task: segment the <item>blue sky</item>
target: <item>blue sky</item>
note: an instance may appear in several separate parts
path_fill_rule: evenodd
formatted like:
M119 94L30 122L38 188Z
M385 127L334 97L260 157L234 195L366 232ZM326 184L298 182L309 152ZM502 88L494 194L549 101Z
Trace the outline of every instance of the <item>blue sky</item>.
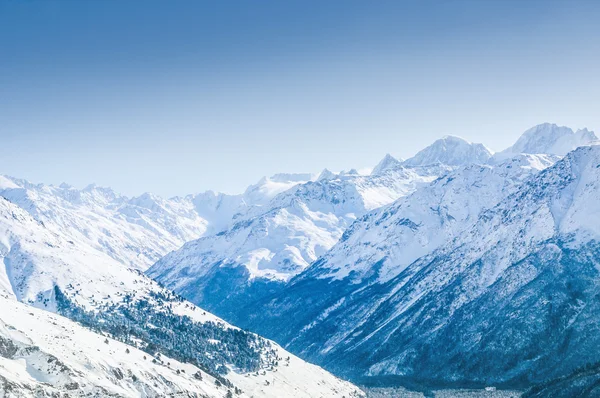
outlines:
M94 182L130 195L150 191L170 197L210 189L237 193L264 175L280 172L335 170L373 166L387 152L406 158L444 134L454 134L499 150L513 143L521 132L535 124L548 121L580 128L600 129L600 76L597 72L600 55L600 2L586 1L370 1L115 1L0 0L0 173L48 183L68 182L81 187Z

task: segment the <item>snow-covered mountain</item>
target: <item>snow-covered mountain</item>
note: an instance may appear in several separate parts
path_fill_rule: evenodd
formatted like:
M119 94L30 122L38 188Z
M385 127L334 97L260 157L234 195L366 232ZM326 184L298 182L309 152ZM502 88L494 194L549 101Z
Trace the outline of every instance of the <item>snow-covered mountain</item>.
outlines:
M386 171L390 169L395 169L402 165L403 159L398 159L387 153L384 158L372 169L371 175L380 175Z
M164 257L148 270L149 275L195 303L200 303L208 309L222 316L231 316L245 303L257 299L278 289L291 278L301 272L336 243L350 224L368 211L391 202L434 180L439 175L447 172L451 168L438 164L425 167L407 167L397 164L370 176L363 176L353 172L335 174L325 169L315 181L297 185L275 196L268 204L250 209L238 217L232 227L217 234L207 236L191 242Z
M554 163L559 158L545 155L519 155L498 165L469 165L461 167L389 205L370 212L351 225L344 233L340 241L302 273L290 282L280 294L267 296L260 304L252 302L251 306L239 306L234 318L238 324L263 332L284 343L297 341L305 347L311 347L312 334L322 333L320 322L327 328L328 315L356 293L371 285L383 285L402 272L408 265L458 236L476 222L483 210L494 206L505 197L517 190L526 179ZM356 325L350 322L345 322L336 327L339 331L320 335L329 337L330 341L319 343L321 347L332 346L343 341ZM262 312L262 306L267 306L275 318L289 316L291 327L278 329L253 311ZM363 316L378 305L377 300L364 300L363 310L355 316Z
M499 159L504 159L520 153L535 154L547 154L563 156L580 146L592 144L598 140L595 134L587 129L577 130L575 133L571 128L548 123L544 123L533 127L525 132L514 145L495 155Z
M386 272L385 254L377 254L367 274L356 272L326 274L319 271L324 267L329 271L327 255L289 283L284 292L266 299L249 321L250 326L286 344L288 348L335 371L355 379L396 377L397 382L503 384L521 387L566 374L583 365L600 361L596 347L600 342L598 291L600 247L600 230L598 226L600 185L600 145L578 148L555 164L508 190L508 195L497 204L480 212L476 218L438 247L395 270L392 275ZM360 231L358 239L347 246L359 248L371 242L416 235L420 224L391 211L398 211L411 216L423 214L397 204L357 223L349 231L350 236ZM461 206L444 208L439 219L452 224ZM456 173L435 182L452 186ZM342 272L347 263L344 259L334 271ZM387 229L393 227L401 232L387 236ZM410 196L398 202L410 203ZM285 326L278 328L272 319ZM470 209L471 203L459 202ZM351 257L348 264L356 266Z
M281 173L268 177L264 177L255 184L250 185L242 194L236 195L232 195L210 191L199 194L186 196L186 199L192 203L200 216L208 222L208 233L212 234L220 232L228 228L251 209L260 208L268 203L275 196L300 184L315 180L318 176L308 173Z
M359 397L363 394L351 385L333 377L316 366L307 363L277 347L277 354L284 365L258 373L244 374L231 372L226 376L230 384L212 376L193 364L176 360L165 355L152 355L133 346L87 329L78 324L58 315L26 306L0 293L0 377L1 393L8 397L70 396L103 397L132 397L197 396L214 398L231 396L280 398L284 396L313 397L318 396Z
M476 143L471 143L459 137L453 136L446 136L436 141L431 145L420 151L413 157L406 160L403 164L409 166L426 166L440 163L446 165L453 166L457 166L474 163L477 164L485 164L492 155L492 152L482 144Z
M88 245L124 264L142 270L146 269L164 255L207 233L220 231L233 223L236 217L254 207L261 207L277 194L316 177L309 174L279 174L269 178L264 178L248 188L244 194L238 195L216 194L210 191L204 193L166 199L147 193L138 197L128 198L118 194L109 188L103 188L92 185L80 190L66 184L58 186L38 184L6 176L0 176L0 194L28 212L37 220L45 224L50 230L68 237L71 241Z
M509 383L517 387L566 374L586 361L598 361L590 347L597 342L591 320L597 316L595 303L590 301L597 278L594 269L599 251L596 223L598 147L581 148L561 159L571 148L597 140L593 132L572 130L545 124L529 130L510 148L494 156L483 144L473 144L456 137L444 137L405 162L388 155L369 174L324 171L320 174L280 174L260 180L238 196L210 192L165 200L149 193L130 199L105 188L37 185L10 177L0 177L0 291L15 313L23 313L24 303L69 317L100 336L105 334L137 351L166 356L199 368L214 385L240 388L254 396L338 396L361 393L318 368L295 359L273 342L234 327L171 292L168 288L230 321L278 341L296 353L354 380L370 377L421 382ZM64 391L72 383L81 384L76 372L55 378L45 369L32 371L26 364L24 373L4 372L0 361L0 376L23 391ZM164 373L152 366L143 379L112 382L110 372L101 373L98 383L89 383L86 392L126 390L135 393ZM0 331L0 336L25 353L43 337L29 332L20 315L10 319L0 313L0 320L21 332L14 334ZM188 390L188 378L182 374L157 385L151 394L167 394L176 382L189 394L205 392L203 382ZM35 319L62 324L78 337L78 326L55 315L45 314ZM80 358L64 358L47 345L43 355L53 355L73 370L81 366ZM11 348L6 368L29 359ZM309 391L302 385L321 376L324 381ZM113 368L92 364L95 373ZM138 364L132 362L121 367L132 370ZM534 346L536 341L549 341L545 347ZM52 386L39 384L50 377ZM49 325L49 337L57 331Z
M43 223L51 231L66 236L75 244L84 244L112 257L123 264L140 269L145 269L163 255L179 247L185 242L203 235L207 228L207 221L198 215L192 203L178 198L167 200L148 193L136 198L126 198L107 188L102 188L91 185L81 191L65 184L54 186L35 184L9 177L0 177L0 194L31 214L35 219Z
M194 396L225 397L231 387L216 385L219 381L194 366L162 355L160 360L137 348L93 332L67 319L48 312L32 308L0 294L0 305L2 309L0 316L0 380L2 396L13 397L65 396L120 397L136 397L140 396L157 397L175 394ZM250 396L245 392L241 396Z
M392 278L418 258L432 251L444 243L461 234L469 225L473 224L484 209L492 207L502 199L517 189L522 182L534 174L553 164L558 158L546 155L519 155L498 165L473 164L462 167L441 177L428 186L424 186L413 194L400 199L392 204L378 209L366 215L346 230L340 242L319 259L319 264L302 277L309 277L343 279L350 276L354 284L358 283L376 273L379 282L384 282Z
M166 357L161 358L164 363L159 363L151 356L136 348L92 332L60 316L29 307L0 294L0 303L2 310L0 317L0 381L3 396L18 397L61 396L66 393L72 396L91 396L98 397L117 396L128 397L141 396L143 392L149 396L164 396L175 393L206 395L213 397L224 397L228 387L217 387L213 378L206 374L200 379L193 376L201 371L192 365L188 365Z
M106 391L122 396L160 396L171 391L205 392L212 397L224 397L228 390L240 388L251 396L344 396L361 395L355 387L337 379L321 369L297 359L272 342L234 327L166 290L137 270L133 269L81 242L72 242L33 218L30 214L4 198L0 198L0 256L4 265L0 279L1 297L0 358L0 376L16 389L15 396L37 396L35 391L65 391L82 396L88 392L104 397ZM63 315L94 331L102 333L131 346L127 355L125 345L109 341L110 350L97 347L104 339L64 319L23 306L16 301ZM214 390L209 383L194 382L198 367L205 379L224 388ZM147 354L149 362L157 361L151 365L137 364ZM308 380L316 381L312 388L306 385ZM177 369L184 370L188 376L178 374Z

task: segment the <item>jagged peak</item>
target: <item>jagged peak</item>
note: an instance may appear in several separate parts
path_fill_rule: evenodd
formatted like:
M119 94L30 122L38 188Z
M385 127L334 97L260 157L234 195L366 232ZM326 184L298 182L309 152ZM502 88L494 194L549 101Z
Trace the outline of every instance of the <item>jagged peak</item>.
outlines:
M388 153L384 157L375 167L372 171L370 175L379 175L385 171L391 169L395 168L401 165L404 160L396 158Z
M337 175L333 172L326 168L318 175L317 181L329 180L334 179Z

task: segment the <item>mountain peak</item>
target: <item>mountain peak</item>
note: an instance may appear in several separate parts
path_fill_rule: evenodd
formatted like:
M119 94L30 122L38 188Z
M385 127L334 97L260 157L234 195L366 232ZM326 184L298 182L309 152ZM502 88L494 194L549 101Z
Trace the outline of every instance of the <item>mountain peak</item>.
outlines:
M450 135L446 135L439 139L429 146L419 152L413 157L405 161L404 164L410 166L422 166L441 163L446 165L453 166L474 163L486 163L493 153L481 143L472 143L460 137Z
M563 156L569 152L580 146L588 145L598 140L597 136L586 128L574 132L571 128L550 123L545 123L534 126L523 133L514 145L499 153L500 157L507 157L516 154L522 153L537 154L545 154Z
M336 176L336 174L328 169L326 167L319 175L317 179L317 181L320 181L334 179Z
M375 167L371 173L371 175L380 175L385 171L396 167L401 165L403 161L394 157L388 153Z

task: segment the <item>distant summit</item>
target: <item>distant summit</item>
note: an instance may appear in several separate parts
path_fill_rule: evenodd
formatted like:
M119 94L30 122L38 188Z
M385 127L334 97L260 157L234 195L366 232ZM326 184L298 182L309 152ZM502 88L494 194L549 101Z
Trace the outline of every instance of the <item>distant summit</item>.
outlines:
M459 137L453 136L445 136L419 152L413 157L402 163L409 166L425 166L439 163L451 166L456 166L474 163L486 163L493 154L485 145L478 143L471 143Z
M371 175L379 175L387 170L392 169L401 165L403 161L394 157L388 153L375 167L371 173Z
M317 181L327 180L334 179L337 175L331 171L326 168L318 175Z
M564 156L569 152L581 146L589 145L598 140L594 132L587 129L577 130L575 133L571 128L548 123L544 123L533 127L523 133L514 145L495 155L500 159L506 158L516 154L524 153L533 154L543 154Z

